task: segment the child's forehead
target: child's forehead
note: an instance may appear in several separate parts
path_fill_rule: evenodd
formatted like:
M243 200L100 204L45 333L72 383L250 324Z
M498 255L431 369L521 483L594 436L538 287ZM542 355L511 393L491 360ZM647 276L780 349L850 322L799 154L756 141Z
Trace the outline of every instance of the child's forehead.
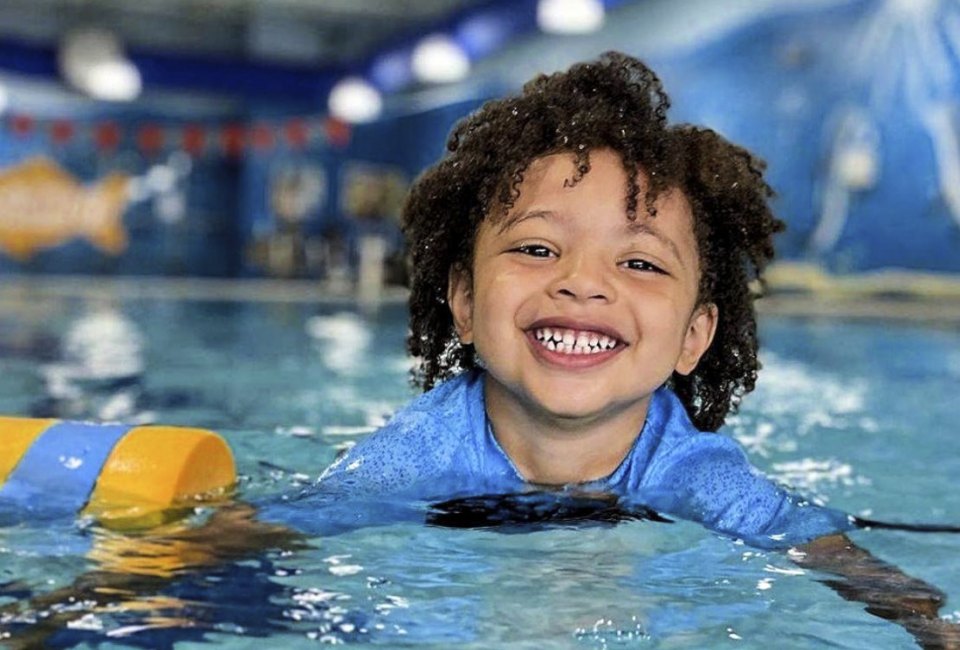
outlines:
M641 194L645 194L650 186L648 173L639 163L632 167L624 164L620 153L610 148L598 148L580 152L568 150L548 153L531 159L521 171L522 182L517 183L515 173L507 178L515 192L515 204L531 199L532 194L576 189L582 185L601 186L610 194L603 196L603 200L618 200L626 196L632 179Z
M524 180L542 180L576 174L581 166L586 165L591 172L595 172L626 181L627 171L620 153L610 148L595 148L590 150L580 151L567 150L551 152L532 158L528 163L524 176ZM636 168L638 180L646 181L647 175L641 166L637 164Z
M686 194L678 185L672 184L658 191L654 198L652 214L646 207L650 186L648 174L640 164L635 167L636 208L632 214L628 207L628 196L632 190L628 172L619 153L610 149L595 149L588 151L583 158L573 151L554 152L533 158L522 171L522 180L518 183L512 174L506 178L511 188L511 202L506 205L496 200L487 211L485 221L504 229L509 228L531 210L542 210L557 207L561 212L570 195L587 186L593 190L589 195L594 204L620 211L628 224L636 224L636 230L646 230L661 209L677 208L690 213L690 202Z

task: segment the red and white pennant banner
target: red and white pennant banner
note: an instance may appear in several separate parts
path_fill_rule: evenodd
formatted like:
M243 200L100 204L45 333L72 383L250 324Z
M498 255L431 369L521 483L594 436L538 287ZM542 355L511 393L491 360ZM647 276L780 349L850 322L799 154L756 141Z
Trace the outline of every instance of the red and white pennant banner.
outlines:
M13 113L4 117L4 126L14 136L24 138L47 137L53 146L64 147L87 141L100 152L108 154L121 149L135 148L145 155L154 155L166 150L181 150L193 156L219 155L236 158L250 152L268 153L276 149L303 150L315 145L325 145L337 148L344 148L350 143L351 129L349 124L331 117L301 117L287 118L281 121L266 121L215 123L188 123L166 124L155 122L130 123L115 121L84 122L66 119L38 120L29 115Z

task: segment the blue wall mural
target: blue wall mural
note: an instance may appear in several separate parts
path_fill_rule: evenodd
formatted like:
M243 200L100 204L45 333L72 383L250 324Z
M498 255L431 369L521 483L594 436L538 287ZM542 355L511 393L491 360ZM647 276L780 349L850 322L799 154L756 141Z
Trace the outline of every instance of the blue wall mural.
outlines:
M960 272L960 33L949 26L960 25L960 4L953 0L859 2L830 9L796 11L764 18L695 51L660 61L677 101L674 118L708 123L732 139L757 151L770 162L769 176L780 196L777 206L791 226L780 243L781 253L792 258L815 259L840 272L890 267Z
M485 63L473 84L450 88L452 100L437 108L419 111L395 102L393 115L373 124L350 127L318 115L296 115L278 105L262 115L230 110L193 122L160 118L146 111L117 116L91 114L89 107L59 108L59 115L36 118L12 105L0 129L0 203L4 216L18 212L22 195L9 190L31 182L61 202L44 198L44 211L17 222L29 233L17 239L0 223L0 272L56 272L302 277L350 280L356 269L360 240L372 234L385 241L390 280L402 279L401 244L396 217L406 187L424 167L439 156L451 125L487 97L523 81L529 68L549 71L616 46L646 59L661 74L674 100L673 120L707 124L766 158L778 210L790 227L778 242L781 258L810 261L839 273L891 268L960 273L960 0L838 0L782 6L757 2L755 11L740 8L737 20L692 21L685 37L682 11L710 11L704 3L633 3L611 16L609 29L564 50L556 37L535 37ZM125 200L121 220L126 244L120 252L103 243L111 238L92 226L70 223L64 201L84 196L105 211L102 188L112 174L122 174ZM666 42L654 33L668 27L675 40ZM119 141L109 142L111 124Z
M601 34L565 43L556 37L543 36L518 44L479 66L477 73L502 76L515 86L538 70L556 70L609 49L620 49L645 59L661 76L673 100L672 120L705 124L755 151L768 162L768 176L778 194L775 207L790 227L778 240L780 258L808 261L839 273L889 268L960 273L960 5L960 0L822 0L814 3L785 0L687 0L683 3L651 0L622 8Z
M428 110L352 127L348 142L340 146L327 144L307 151L293 153L279 149L267 155L249 156L244 165L244 205L241 229L246 243L242 266L244 275L269 275L285 277L316 277L349 281L358 266L361 239L372 236L380 238L386 243L387 281L403 281L403 242L399 227L400 211L411 181L427 166L441 155L447 134L456 121L478 105L480 100L467 100Z
M451 124L479 103L472 100L354 127L321 116L263 117L189 123L159 121L135 114L105 119L28 120L15 113L0 132L0 272L164 275L310 277L353 281L362 238L374 235L384 241L389 281L403 281L402 240L397 219L411 180L440 154Z
M135 149L99 152L90 142L50 147L41 135L4 136L0 137L3 153L0 172L0 271L50 272L228 276L240 269L236 253L240 233L237 219L240 166L236 160L195 158L174 148L147 155Z

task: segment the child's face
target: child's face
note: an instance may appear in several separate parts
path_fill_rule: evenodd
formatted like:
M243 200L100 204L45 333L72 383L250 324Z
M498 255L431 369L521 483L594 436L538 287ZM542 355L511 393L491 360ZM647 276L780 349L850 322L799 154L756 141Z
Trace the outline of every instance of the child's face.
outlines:
M598 421L630 411L642 421L652 392L676 372L690 373L711 342L717 319L713 305L696 305L700 275L698 253L689 204L680 191L663 192L656 203L658 216L651 218L643 207L642 192L636 221L629 221L625 213L626 179L619 157L610 150L591 152L591 170L572 188L563 185L575 172L571 154L551 155L533 162L527 171L516 204L505 219L484 221L478 231L471 277L452 272L448 298L461 341L473 344L488 371L487 406L491 413L502 408L568 424Z

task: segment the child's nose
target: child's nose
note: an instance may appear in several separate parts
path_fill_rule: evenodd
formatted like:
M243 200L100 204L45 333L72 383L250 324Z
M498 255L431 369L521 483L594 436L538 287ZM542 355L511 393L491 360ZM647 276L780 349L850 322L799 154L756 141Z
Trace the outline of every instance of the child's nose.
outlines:
M560 264L560 272L552 284L551 292L554 296L577 300L593 300L610 301L615 298L615 291L610 282L606 272L599 263L583 259L568 259L566 264Z

